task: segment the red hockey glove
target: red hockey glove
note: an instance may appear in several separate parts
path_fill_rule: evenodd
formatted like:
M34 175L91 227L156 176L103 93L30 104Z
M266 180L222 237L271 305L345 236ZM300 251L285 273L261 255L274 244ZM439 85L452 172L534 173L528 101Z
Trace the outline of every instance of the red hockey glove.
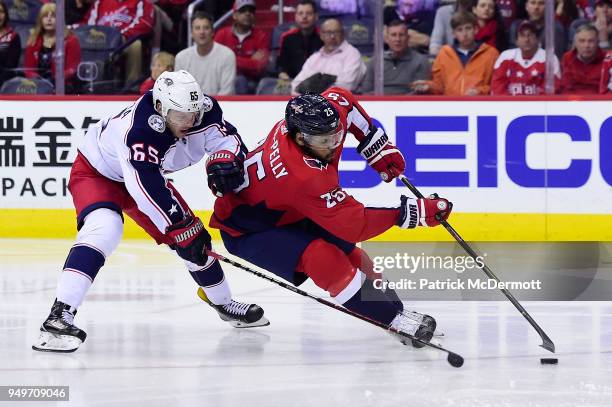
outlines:
M174 243L171 246L178 254L182 258L198 265L203 266L206 264L208 257L206 253L206 249L211 247L211 237L204 227L202 221L197 217L188 216L181 222L168 226L166 230L166 235L172 239Z
M383 181L388 182L402 173L405 168L405 160L399 149L390 142L388 137L381 128L377 128L374 130L372 129L369 133L359 144L357 148L358 153L362 155L373 169L379 173Z
M209 188L212 190L215 195L220 196L231 191L241 185L244 180L244 176L243 159L226 150L222 150L210 155L207 160L206 167Z
M399 227L407 229L414 228L417 226L428 226L430 227L439 225L440 221L436 217L438 214L444 221L448 218L452 210L453 204L446 199L439 198L437 194L434 194L425 199L416 199L407 197L403 195L401 197L400 216L397 223Z

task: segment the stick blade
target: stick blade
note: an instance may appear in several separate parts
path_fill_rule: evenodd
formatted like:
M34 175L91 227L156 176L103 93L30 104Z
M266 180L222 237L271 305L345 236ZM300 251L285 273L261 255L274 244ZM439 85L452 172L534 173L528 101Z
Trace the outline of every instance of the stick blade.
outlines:
M539 331L540 335L543 342L540 346L545 349L551 352L551 353L555 353L555 346L551 339L542 331Z
M542 344L539 346L541 347L551 352L551 353L555 353L555 346L553 342L550 339L546 338L548 340L544 340Z

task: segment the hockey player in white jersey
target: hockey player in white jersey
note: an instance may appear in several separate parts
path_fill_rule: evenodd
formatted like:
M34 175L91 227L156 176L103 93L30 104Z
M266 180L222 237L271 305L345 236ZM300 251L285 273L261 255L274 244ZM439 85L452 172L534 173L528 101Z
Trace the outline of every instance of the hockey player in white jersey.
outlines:
M77 238L66 259L57 289L57 296L49 315L40 328L40 336L33 349L41 351L71 352L77 349L86 338L85 332L74 325L74 316L105 260L116 248L123 233L123 212L129 216L160 244L167 244L183 259L191 275L199 286L198 295L218 312L221 318L238 328L269 325L260 306L234 301L219 262L206 256L205 248L211 248L211 238L202 223L163 174L180 170L200 161L206 154L210 154L206 164L209 186L219 196L243 183L243 161L246 151L235 128L223 119L221 108L215 100L203 94L193 76L185 71L163 73L156 81L153 90L146 93L133 104L114 116L102 120L88 130L71 170L69 187L77 213Z

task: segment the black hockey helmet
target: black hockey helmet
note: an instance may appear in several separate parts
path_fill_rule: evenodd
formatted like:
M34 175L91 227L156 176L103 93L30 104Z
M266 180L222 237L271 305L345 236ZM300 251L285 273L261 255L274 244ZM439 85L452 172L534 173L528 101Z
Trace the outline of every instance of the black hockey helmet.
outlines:
M322 96L317 94L308 93L293 98L288 102L285 113L285 119L287 128L292 136L297 132L310 135L319 135L333 133L338 127L340 122L338 113L335 107L326 99Z

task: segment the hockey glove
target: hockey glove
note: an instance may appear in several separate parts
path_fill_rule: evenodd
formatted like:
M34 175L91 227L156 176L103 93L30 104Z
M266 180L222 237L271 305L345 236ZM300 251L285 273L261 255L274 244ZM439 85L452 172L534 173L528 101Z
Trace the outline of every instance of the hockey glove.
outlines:
M434 194L425 199L416 199L407 197L403 195L401 197L400 216L397 223L399 227L407 229L414 228L417 226L428 226L430 227L439 225L440 223L436 216L437 215L444 220L448 218L452 210L453 204L444 198L439 198L437 194Z
M209 188L212 190L215 195L220 197L236 188L242 184L244 180L244 171L242 158L226 150L221 150L209 156L207 160L206 167Z
M399 149L390 142L388 137L382 129L377 128L371 130L367 136L360 142L357 148L358 153L363 156L371 167L380 174L383 181L388 182L402 173L405 168L405 160Z
M183 259L201 266L205 265L208 257L206 253L206 249L211 247L211 237L204 227L202 221L197 217L189 216L182 221L166 228L166 235L171 238L174 243L171 246L178 254Z

